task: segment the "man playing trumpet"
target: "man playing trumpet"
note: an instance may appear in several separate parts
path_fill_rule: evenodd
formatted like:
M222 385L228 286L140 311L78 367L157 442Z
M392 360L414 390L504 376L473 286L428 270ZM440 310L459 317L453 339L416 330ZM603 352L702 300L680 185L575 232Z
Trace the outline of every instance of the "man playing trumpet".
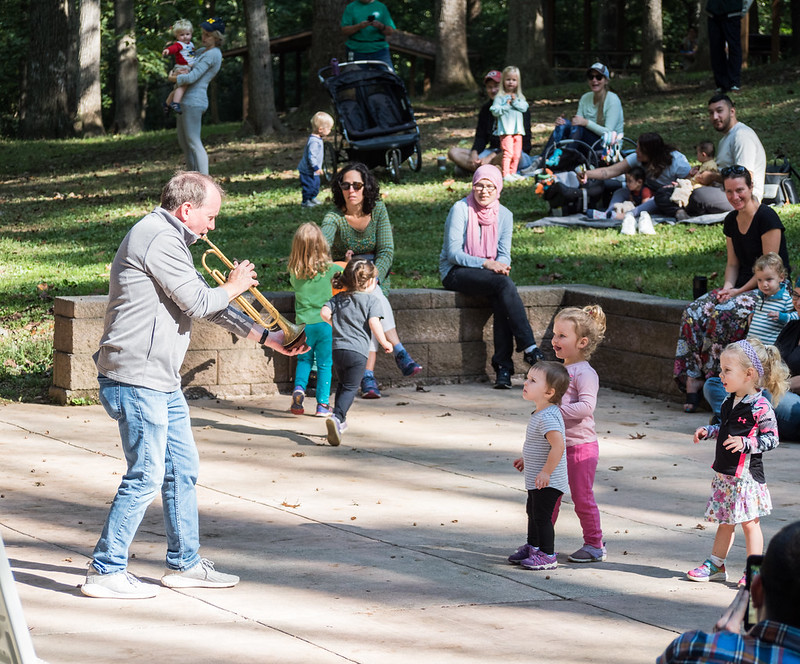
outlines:
M283 331L268 331L228 303L258 283L253 264L246 260L235 265L224 283L212 289L195 269L189 246L214 228L224 191L209 177L196 172L178 172L163 188L160 205L133 226L120 245L111 267L108 305L100 347L94 358L99 372L100 400L109 415L118 422L127 469L115 496L81 591L87 596L109 598L146 598L156 596L157 586L143 583L127 571L128 550L148 506L161 489L167 541L166 570L160 581L167 587L229 587L238 583L239 577L214 570L213 563L199 556L199 520L195 486L200 462L193 438L188 406L181 390L180 368L189 344L192 320L202 318L218 324L227 330L291 356L308 348L283 349Z

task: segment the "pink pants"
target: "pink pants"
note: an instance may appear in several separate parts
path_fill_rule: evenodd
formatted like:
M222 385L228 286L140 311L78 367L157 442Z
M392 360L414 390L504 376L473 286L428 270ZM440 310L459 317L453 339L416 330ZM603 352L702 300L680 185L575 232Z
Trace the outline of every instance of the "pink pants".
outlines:
M593 486L599 455L599 446L598 441L566 447L568 481L575 512L579 519L583 533L584 543L600 549L603 544L602 532L599 511L594 497ZM554 509L552 520L554 525L558 517L561 501L560 496Z
M502 151L502 173L504 177L510 174L516 174L522 150L522 135L505 135L501 137L500 143Z

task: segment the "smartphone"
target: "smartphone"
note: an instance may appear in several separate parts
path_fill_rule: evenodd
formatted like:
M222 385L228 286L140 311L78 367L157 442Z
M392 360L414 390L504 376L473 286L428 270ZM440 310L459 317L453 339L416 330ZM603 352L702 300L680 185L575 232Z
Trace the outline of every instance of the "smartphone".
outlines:
M373 15L371 15L367 17L367 21L369 22L373 22L375 20L375 16Z
M746 570L746 588L749 592L753 579L759 575L763 559L763 555L751 555L747 557ZM752 596L749 596L747 608L744 619L744 627L746 631L758 622L757 611L752 603Z

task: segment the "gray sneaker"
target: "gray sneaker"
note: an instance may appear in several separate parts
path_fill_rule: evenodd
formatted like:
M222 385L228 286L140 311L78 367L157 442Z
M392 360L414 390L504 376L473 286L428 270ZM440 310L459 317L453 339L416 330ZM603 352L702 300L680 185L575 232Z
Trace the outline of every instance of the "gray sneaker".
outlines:
M342 438L342 433L346 430L347 426L346 422L340 422L335 415L332 415L326 419L327 435L327 440L331 446L339 446Z
M580 549L576 551L568 557L568 561L575 563L589 563L606 561L607 553L605 545L599 548L586 544L584 544Z
M225 588L235 586L240 580L238 576L222 573L214 569L214 563L207 559L202 559L196 564L187 570L181 571L168 569L161 579L161 583L165 586L171 588Z
M80 588L81 592L88 597L119 599L144 599L156 597L159 588L151 584L145 584L127 571L122 571L103 575L90 565L85 582Z

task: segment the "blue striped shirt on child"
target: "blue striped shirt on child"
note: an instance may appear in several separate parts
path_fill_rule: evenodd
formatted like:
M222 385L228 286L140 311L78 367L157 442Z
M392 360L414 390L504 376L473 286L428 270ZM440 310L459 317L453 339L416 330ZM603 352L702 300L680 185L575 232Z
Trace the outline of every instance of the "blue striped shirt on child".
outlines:
M794 307L791 294L784 284L774 296L767 297L759 290L754 291L757 301L750 325L748 334L755 337L764 344L772 345L783 328L789 321L798 320L798 314ZM775 321L769 317L770 312L778 313L778 317Z

